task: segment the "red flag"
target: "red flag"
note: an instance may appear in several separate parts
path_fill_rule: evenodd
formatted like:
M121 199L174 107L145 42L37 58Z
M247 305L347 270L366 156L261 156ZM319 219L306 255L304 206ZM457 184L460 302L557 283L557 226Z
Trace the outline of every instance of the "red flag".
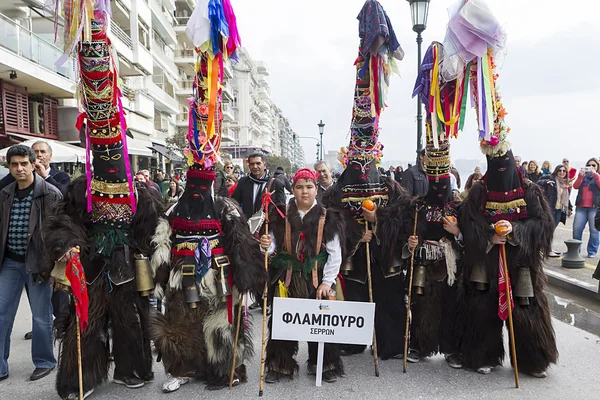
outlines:
M510 276L504 277L504 264L502 255L502 251L500 249L499 254L499 269L498 288L499 294L498 315L501 320L505 321L508 317L508 302L506 298L506 284L508 284L511 304L511 309L514 309L514 304L511 285L510 284Z
M75 304L76 313L80 321L81 332L85 331L88 325L88 311L89 301L87 289L87 284L82 264L80 260L79 252L79 248L74 248L69 252L65 275L70 282Z

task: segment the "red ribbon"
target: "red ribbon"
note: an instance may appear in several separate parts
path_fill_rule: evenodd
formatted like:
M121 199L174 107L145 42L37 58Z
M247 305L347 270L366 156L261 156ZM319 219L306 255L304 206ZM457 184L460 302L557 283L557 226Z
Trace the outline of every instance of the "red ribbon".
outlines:
M506 285L508 284L509 288L509 292L511 305L511 308L514 309L514 304L512 290L510 283L510 276L504 276L504 264L502 254L502 249L500 249L499 254L499 266L498 289L499 293L498 314L501 320L505 321L508 317L508 301L506 297Z
M282 219L285 219L285 216L281 211L276 205L272 199L272 193L268 192L268 189L262 196L262 206L263 210L267 211L268 209L269 204L272 204L277 212L278 212Z
M74 299L76 313L79 318L82 333L88 327L88 314L89 300L85 275L78 251L71 251L67 263L65 274L70 283Z

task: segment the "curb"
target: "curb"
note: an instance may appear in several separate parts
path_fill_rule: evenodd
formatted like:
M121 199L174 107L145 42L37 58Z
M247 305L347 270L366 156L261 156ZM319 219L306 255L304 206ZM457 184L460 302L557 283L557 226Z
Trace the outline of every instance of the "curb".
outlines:
M576 279L555 271L545 268L544 269L549 284L569 291L592 300L600 300L599 287L595 285Z

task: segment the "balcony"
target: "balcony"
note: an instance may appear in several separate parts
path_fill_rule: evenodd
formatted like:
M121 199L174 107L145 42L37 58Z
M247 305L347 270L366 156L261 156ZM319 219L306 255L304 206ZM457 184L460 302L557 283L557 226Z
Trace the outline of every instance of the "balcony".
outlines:
M271 95L269 90L268 89L264 87L260 87L258 90L258 94L261 99L270 99Z
M196 54L194 49L193 48L189 49L179 48L175 50L175 58L174 60L176 64L194 64L196 61Z
M233 129L229 128L224 128L222 131L222 136L221 140L223 143L230 142L235 142L235 132Z
M231 64L231 62L225 62L224 65L224 72L225 78L233 78L234 76L233 68Z
M222 89L222 95L224 98L228 98L230 100L234 100L234 97L233 92L230 86L225 85Z
M133 89L138 90L148 96L153 100L155 108L169 114L177 114L179 107L178 103L170 94L165 91L165 87L167 89L167 83L157 78L163 78L159 76L140 76L138 77L134 77L127 79L127 85ZM153 82L154 78L158 83Z
M265 62L261 61L257 61L256 64L258 74L262 75L269 76L269 71L267 67Z
M135 63L134 54L134 46L131 38L129 34L119 27L114 20L111 20L109 33L109 37L114 47L119 55L124 58L131 63Z
M193 92L193 86L194 80L192 79L187 79L185 80L179 80L178 83L178 87L179 87L176 91L176 95L178 96L187 97L185 98L192 96Z
M71 97L74 92L73 85L75 81L75 77L72 58L67 58L64 64L60 67L55 66L56 61L62 56L63 50L26 29L18 25L8 17L0 14L0 70L16 70L19 76L13 83L22 87L28 87L28 93L42 93L57 98Z
M173 50L159 37L153 33L152 46L153 54L158 62L173 76L177 76L178 73L177 68L174 62L175 55Z
M271 106L270 105L267 101L260 101L259 103L259 107L261 111L265 111L270 110Z
M235 120L235 117L233 109L231 108L229 104L223 103L222 106L222 110L223 116L225 120L230 122Z
M262 125L260 126L261 134L268 138L269 137L270 137L272 133L272 129L264 125Z
M185 110L187 111L181 112L179 113L176 119L176 126L179 127L188 127L189 125L189 111Z
M190 19L189 14L185 16L185 13L177 12L174 18L175 20L174 28L177 33L181 32L185 32L186 27L189 20Z
M166 42L171 45L175 45L177 43L177 39L175 31L173 27L175 20L169 12L163 8L162 1L158 0L148 0L152 14L152 26L159 31L161 35Z

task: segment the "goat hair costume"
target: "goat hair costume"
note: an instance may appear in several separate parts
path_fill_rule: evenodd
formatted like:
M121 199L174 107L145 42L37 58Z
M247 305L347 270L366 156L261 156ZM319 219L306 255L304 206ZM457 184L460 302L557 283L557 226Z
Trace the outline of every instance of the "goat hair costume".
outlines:
M451 19L447 39L453 42L470 43L470 49L462 49L459 53L466 60L465 75L469 77L478 120L480 146L487 159L487 171L482 180L473 186L463 204L459 216L459 224L464 237L465 249L463 267L465 299L464 328L461 347L464 367L474 369L486 366L493 367L501 364L504 356L502 329L508 314L508 302L513 302L514 338L519 370L531 374L542 374L559 357L547 299L545 294L546 278L543 268L543 258L550 252L554 228L552 214L541 189L535 184L524 182L522 173L516 166L507 136L510 131L503 120L506 114L498 88L493 55L502 46L503 30L487 7L477 8L479 1L464 2ZM495 232L493 224L502 220L511 222L512 230L505 245L496 245L491 242ZM508 276L504 276L501 246L505 246ZM473 18L473 7L478 9L477 18ZM509 289L509 299L505 293L505 284ZM458 29L460 25L469 29ZM475 23L475 29L468 28Z
M153 377L150 339L148 334L149 304L147 296L153 288L148 259L153 257L156 249L151 240L159 224L162 211L162 199L145 184L135 185L132 179L127 148L126 129L117 74L106 30L110 22L110 3L102 1L89 2L71 0L63 2L67 54L76 46L78 53L79 85L82 112L77 120L77 127L82 128L85 122L87 156L86 175L74 180L56 213L47 219L44 226L44 243L48 263L52 263L71 253L70 249L79 246L82 270L78 275L89 294L88 324L81 337L83 380L84 392L88 393L107 379L109 370L110 337L115 366L113 379L125 382L132 380L150 381ZM58 334L62 338L56 386L60 398L77 399L78 395L76 313L79 315L78 297L75 293L63 331ZM60 276L60 263L56 263L54 274ZM93 153L93 165L89 154Z
M359 34L361 39L358 57L355 62L356 77L349 146L341 151L340 158L345 170L335 185L324 193L321 203L328 208L335 208L344 211L347 229L347 248L355 250L350 260L342 266L341 273L344 278L344 298L351 301L368 301L366 245L359 241L367 229L362 213L362 202L368 199L377 204L377 227L370 226L376 236L370 243L372 262L372 277L373 295L376 306L375 320L379 353L383 360L402 353L404 325L406 312L404 297L404 275L400 269L401 259L395 252L396 239L386 234L386 229L398 229L386 223L382 216L408 229L399 234L402 240L406 240L412 227L409 216L403 212L393 216L386 213L386 208L395 205L403 209L412 203L404 190L393 180L379 175L377 165L382 155L382 145L378 141L380 129L379 118L385 104L383 98L390 74L395 65L395 58L402 59L403 52L396 38L390 21L382 6L376 0L367 0L359 15ZM365 346L344 345L343 350L348 354L364 351Z
M203 16L206 12L207 2L200 2L194 11L187 28L188 37L196 47L197 57L194 87L194 97L190 99L188 146L185 151L189 164L185 191L170 213L170 226L157 241L168 241L171 245L170 257L166 257L161 264L153 265L156 270L156 297L166 299L166 312L156 316L151 325L151 335L167 373L175 377L198 377L206 381L209 389L223 388L228 384L233 355L237 311L242 305L239 300L242 294L252 293L257 299L262 293L267 277L258 244L250 234L246 220L236 203L229 199L214 200L213 189L216 176L215 166L219 159L222 124L222 103L223 63L236 58L236 47L239 43L233 12L228 0L210 3L218 8L209 12L219 23L211 17L208 31ZM244 363L253 353L249 322L245 320L239 342L235 364L235 378L244 383L248 379Z

